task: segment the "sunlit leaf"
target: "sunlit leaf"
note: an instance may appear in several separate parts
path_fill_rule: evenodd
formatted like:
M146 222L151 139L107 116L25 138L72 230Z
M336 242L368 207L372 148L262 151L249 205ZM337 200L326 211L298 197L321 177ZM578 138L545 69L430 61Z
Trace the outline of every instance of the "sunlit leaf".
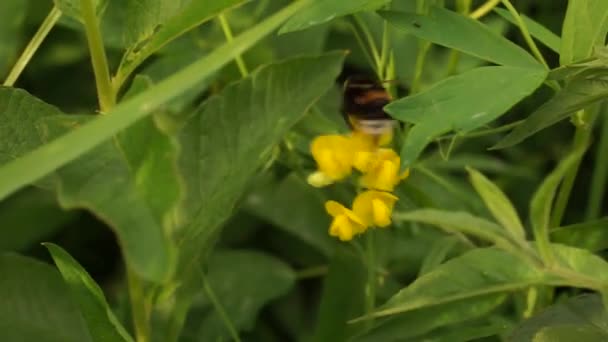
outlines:
M108 341L122 341L126 342L133 341L114 315L109 306L101 289L89 275L83 267L64 250L58 246L50 243L44 244L51 254L55 262L65 281L70 287L72 295L79 306L81 312L93 341L97 342Z
M593 252L598 252L605 249L608 249L608 217L606 217L601 219L579 223L554 229L551 232L550 237L552 241L580 248L586 249Z
M470 180L472 184L492 214L503 227L508 230L512 237L521 241L525 241L525 231L517 213L511 202L500 188L482 174L474 169L468 168Z
M64 14L76 20L83 21L81 11L81 0L53 0L56 7ZM105 7L110 0L85 0L88 1L92 1L97 13L101 16Z
M569 0L568 6L562 29L562 39L560 53L560 64L565 65L590 56L594 47L603 46L608 32L608 2L601 0Z

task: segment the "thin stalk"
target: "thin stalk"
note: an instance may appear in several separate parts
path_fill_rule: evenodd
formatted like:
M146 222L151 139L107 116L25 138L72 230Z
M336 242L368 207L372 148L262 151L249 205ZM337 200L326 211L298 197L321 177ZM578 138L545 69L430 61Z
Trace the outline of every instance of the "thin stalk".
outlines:
M456 74L460 59L461 54L458 50L452 49L450 53L446 73L446 77ZM469 14L472 0L461 0L456 2L458 12L463 15L466 16Z
M471 132L473 133L461 134L457 133L444 135L437 138L436 140L440 140L451 139L455 137L468 139L469 138L483 137L484 136L491 135L505 131L508 131L524 122L526 120L519 120L499 127L482 130Z
M572 168L567 172L561 185L559 191L551 216L550 227L559 227L561 224L577 174L581 162L583 158L580 158ZM592 125L580 124L576 128L575 134L573 139L572 148L574 150L581 149L588 145L591 137ZM582 117L589 117L587 111L583 110L576 114ZM584 119L582 120L586 121L589 119ZM593 120L589 120L591 123Z
M232 338L235 342L239 342L241 341L237 331L234 325L228 316L218 299L210 285L206 276L203 273L202 277L203 287L205 292L222 321L226 328L229 332Z
M99 23L92 0L80 0L81 10L84 22L86 34L90 52L95 77L99 103L101 112L108 112L115 104L115 93L111 81L107 59L99 26Z
M365 311L366 315L371 315L375 308L376 286L376 272L375 268L376 263L375 246L375 239L374 228L372 227L366 234L366 248L367 270L367 282L365 290ZM373 322L372 318L366 322L369 328Z
M416 59L414 75L411 88L411 93L414 94L420 91L421 86L422 82L422 77L424 69L424 65L426 60L426 56L431 46L431 43L426 41L422 41L417 45L419 46Z
M545 68L549 69L548 65L531 36L524 21L509 0L501 0L504 5L514 17L523 36L526 42L534 55L538 60L538 61L542 63Z
M380 63L380 56L379 52L372 35L371 32L363 20L356 13L353 16L355 22L362 32L366 39L374 61L374 65L377 67ZM381 70L377 70L378 74L380 75Z
M388 21L384 20L383 23L383 30L381 50L380 55L380 59L379 63L377 67L379 71L379 77L382 81L387 79L387 63L389 59L389 53L390 39Z
M608 177L608 116L606 103L602 106L603 115L599 141L597 145L596 155L593 173L589 193L590 193L588 203L586 214L586 220L590 220L598 218L601 216L601 210L602 200L605 196Z
M473 11L469 16L470 18L474 19L478 19L484 16L495 8L501 1L502 0L490 0L485 3Z
M375 66L375 62L370 54L366 45L364 41L356 27L351 23L350 24L350 28L351 28L358 43L367 61L371 66Z
M131 267L127 264L126 270L131 309L132 311L132 317L136 340L138 342L147 342L151 341L151 338L149 322L149 306L145 299L143 282Z
M40 26L37 31L28 44L9 73L3 85L11 88L15 83L41 44L45 39L50 31L58 21L62 14L60 10L55 5L51 10Z
M231 28L227 20L225 15L223 13L218 15L218 18L227 41L232 42L234 38ZM241 55L235 56L235 61L240 72L243 78L247 77L249 73L245 63Z

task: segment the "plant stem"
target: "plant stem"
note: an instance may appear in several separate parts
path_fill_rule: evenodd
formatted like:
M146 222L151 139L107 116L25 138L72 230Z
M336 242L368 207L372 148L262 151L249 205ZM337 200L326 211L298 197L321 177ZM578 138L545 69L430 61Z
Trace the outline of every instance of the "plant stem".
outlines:
M132 268L128 265L126 265L126 270L130 300L130 303L132 311L132 318L137 342L147 342L151 341L149 321L149 306L146 302L143 285L142 281Z
M205 292L212 304L214 308L220 317L226 328L229 332L232 338L236 342L240 342L240 338L236 329L234 325L228 316L215 294L211 287L205 274L202 274L202 279L203 285Z
M218 15L221 26L227 41L232 42L234 38L232 31L224 13ZM247 77L249 73L245 63L241 55L235 56L235 61L241 74L243 78Z
M562 219L569 200L570 195L577 175L580 164L583 158L581 157L571 169L567 172L561 185L559 191L551 216L550 227L557 227L561 225ZM575 150L589 144L593 125L584 123L577 125L572 145L572 149ZM584 118L583 122L593 122L586 110L581 110L576 114L574 114Z
M455 137L462 138L460 139L467 138L474 138L481 137L498 133L509 130L519 125L526 120L519 120L514 122L497 127L483 130L480 130L465 134L461 134L457 133L444 135L435 139L440 140L451 139Z
M296 273L296 278L299 280L303 279L314 278L323 276L327 274L330 268L326 265L319 265L321 266L317 266L306 268L301 270Z
M99 23L92 0L80 0L81 10L84 21L85 29L91 57L95 77L99 103L101 112L108 112L115 104L115 93L111 82L109 68L101 34L99 27Z
M509 0L502 0L502 2L509 11L514 17L523 36L526 42L534 55L543 65L546 69L550 69L548 65L531 36L524 21Z
M9 73L3 85L6 86L12 87L43 41L62 15L61 11L54 5L51 10L40 26L37 31L28 44Z
M415 66L414 77L412 82L411 91L412 94L419 92L422 84L422 78L424 69L424 65L426 60L426 56L431 46L431 43L426 41L420 41L418 45L418 49Z
M371 315L375 308L376 284L376 273L375 269L376 264L375 245L375 239L374 228L372 227L367 231L366 236L366 242L367 274L367 282L365 290L365 311L366 315ZM366 322L369 328L373 322L373 319L371 319Z
M606 103L602 107L603 117L601 118L602 124L600 134L600 139L597 145L597 149L593 174L589 192L590 192L586 214L586 220L592 220L600 217L601 211L602 199L604 198L608 176L608 113Z
M488 13L495 7L499 4L501 0L488 0L488 1L479 7L470 14L469 17L473 19L478 19L484 16Z
M383 23L383 30L381 50L379 63L377 67L379 71L379 76L380 80L386 80L387 74L387 64L389 57L389 49L390 41L388 21L384 20Z
M358 14L354 14L353 17L355 22L362 32L366 39L374 61L374 64L376 67L380 65L380 56L379 52L372 35L371 32L365 23L359 16ZM380 70L377 70L378 75L380 76L381 72Z

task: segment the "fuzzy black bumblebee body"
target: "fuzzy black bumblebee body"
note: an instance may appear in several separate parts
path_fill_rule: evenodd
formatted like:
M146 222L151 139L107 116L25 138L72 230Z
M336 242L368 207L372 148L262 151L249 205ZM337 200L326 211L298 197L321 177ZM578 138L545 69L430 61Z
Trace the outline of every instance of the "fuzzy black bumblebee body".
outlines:
M392 131L396 121L386 114L383 107L392 101L391 97L381 83L372 79L363 77L351 77L344 82L343 105L343 115L348 125L354 130L358 130L368 134L379 135Z

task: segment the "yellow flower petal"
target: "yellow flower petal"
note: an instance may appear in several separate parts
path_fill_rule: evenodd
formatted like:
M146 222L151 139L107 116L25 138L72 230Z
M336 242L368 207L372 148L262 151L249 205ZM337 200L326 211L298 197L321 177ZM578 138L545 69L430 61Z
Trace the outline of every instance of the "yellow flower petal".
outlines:
M397 197L389 193L381 191L369 190L371 191L366 191L358 195L355 199L353 205L353 211L356 216L360 218L366 226L375 226L384 227L390 224L390 217L395 203L398 199Z
M325 202L325 208L328 214L329 214L333 217L336 217L340 215L343 215L348 209L343 206L343 205L336 201L330 200L329 200Z
M372 159L368 168L361 179L361 185L369 189L373 189L392 192L402 178L399 174L400 159L396 152L391 149L382 148L377 151Z
M335 217L331 225L328 233L332 236L338 237L342 241L347 241L351 240L354 234L351 223L346 215L340 215Z
M379 199L373 199L372 204L373 220L375 225L379 227L385 227L391 224L391 210L386 203Z
M330 177L324 173L320 171L316 171L308 176L307 179L308 184L312 185L314 187L320 188L331 184L335 181Z
M352 153L349 145L350 143L349 139L340 135L323 135L315 138L311 144L311 153L317 164L319 171L329 178L335 181L345 178L352 172Z

